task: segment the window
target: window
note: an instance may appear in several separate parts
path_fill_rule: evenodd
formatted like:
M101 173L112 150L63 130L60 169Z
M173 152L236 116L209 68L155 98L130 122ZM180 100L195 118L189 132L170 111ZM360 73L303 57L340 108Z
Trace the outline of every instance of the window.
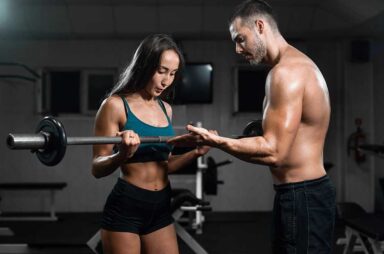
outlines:
M84 71L85 87L86 91L84 91L83 110L84 113L92 113L97 111L104 98L106 97L107 93L111 90L115 83L115 75L109 71L98 71Z
M81 76L80 71L53 71L49 73L49 84L50 84L48 96L46 101L49 102L49 111L54 115L61 113L67 113L67 114L80 112L80 89L79 91Z
M43 70L43 80L39 95L39 99L41 102L39 112L54 115L81 114L94 114L98 109L102 101L114 85L116 81L116 71L113 69L54 69L50 70Z
M191 104L212 103L212 92L213 68L212 64L206 63L187 63L181 75L181 80L175 86L175 98L173 102L175 104Z
M265 86L266 78L270 69L268 67L262 66L253 67L251 66L239 66L235 68L235 74L234 72L235 80L234 105L234 113L245 112L263 112L263 103L265 95Z

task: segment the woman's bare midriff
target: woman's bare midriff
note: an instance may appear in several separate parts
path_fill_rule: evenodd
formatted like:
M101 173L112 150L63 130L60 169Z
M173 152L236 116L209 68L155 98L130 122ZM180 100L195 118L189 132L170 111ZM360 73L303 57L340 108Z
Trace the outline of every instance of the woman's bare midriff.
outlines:
M121 166L122 178L126 181L138 187L149 190L154 191L162 190L164 188L168 185L168 181L167 172L168 170L167 165L167 161L163 161L161 162L148 162L128 163Z

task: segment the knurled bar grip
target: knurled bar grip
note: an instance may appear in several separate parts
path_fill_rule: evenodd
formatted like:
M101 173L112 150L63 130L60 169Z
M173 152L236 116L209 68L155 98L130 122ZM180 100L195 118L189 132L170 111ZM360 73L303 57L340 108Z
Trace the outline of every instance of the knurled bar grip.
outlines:
M7 144L10 149L21 150L26 149L30 150L41 149L47 148L46 147L49 142L50 138L50 133L42 133L30 134L14 134L10 133L7 138ZM106 144L117 144L121 143L122 139L121 137L93 136L95 137L67 137L66 145L83 145ZM167 140L171 138L171 136L144 136L140 138L140 143L162 143L167 142Z

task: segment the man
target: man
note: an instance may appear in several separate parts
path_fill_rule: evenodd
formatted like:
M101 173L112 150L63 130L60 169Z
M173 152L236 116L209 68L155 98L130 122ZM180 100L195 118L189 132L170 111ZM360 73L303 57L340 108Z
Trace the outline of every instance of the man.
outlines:
M263 119L263 136L234 139L222 137L205 129L191 126L186 126L190 133L174 138L169 142L177 145L196 144L213 146L245 161L269 166L274 182L276 192L273 211L273 253L331 253L335 211L335 192L332 186L323 166L323 149L330 118L330 102L326 83L320 71L312 60L288 43L280 33L271 8L267 3L257 0L248 0L238 6L230 20L229 28L232 39L236 46L236 52L244 56L252 65L262 62L271 66L271 70L267 76L265 89L266 95L264 102Z

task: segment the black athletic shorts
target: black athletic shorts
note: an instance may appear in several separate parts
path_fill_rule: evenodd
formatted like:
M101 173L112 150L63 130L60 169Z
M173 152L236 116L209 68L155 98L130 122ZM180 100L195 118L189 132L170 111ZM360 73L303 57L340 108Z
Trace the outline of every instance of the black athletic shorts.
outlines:
M121 232L129 232L141 235L145 235L172 224L174 220L171 214L170 201L171 203L171 188L169 183L164 189L157 191L146 190L129 183L121 178L118 178L117 182L108 197L103 212L101 227L106 230Z
M280 254L332 254L333 233L335 222L335 213L336 209L335 200L335 189L327 175L318 179L294 183L283 184L274 186L276 191L273 214L273 253Z

